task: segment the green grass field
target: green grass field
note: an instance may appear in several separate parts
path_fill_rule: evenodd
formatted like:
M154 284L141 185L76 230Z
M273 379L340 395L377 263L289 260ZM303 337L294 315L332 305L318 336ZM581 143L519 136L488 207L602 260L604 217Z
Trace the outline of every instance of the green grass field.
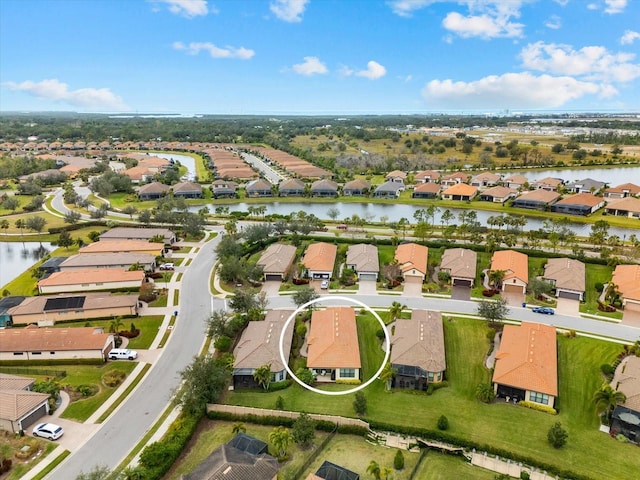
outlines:
M460 456L456 456L439 453L435 451L429 451L418 469L414 478L418 479L441 480L448 480L452 479L461 480L494 480L496 473L472 465Z
M605 284L611 281L613 271L612 267L604 265L586 264L586 269L585 302L580 304L580 312L597 315L606 316L613 318L622 318L622 314L617 312L610 313L598 311L598 298L600 294L595 288L596 283L600 283Z
M381 341L377 339L376 333L381 327L379 321L370 313L363 315L358 315L357 320L358 340L362 365L360 377L363 383L373 377L380 367L384 359L384 352L381 347Z

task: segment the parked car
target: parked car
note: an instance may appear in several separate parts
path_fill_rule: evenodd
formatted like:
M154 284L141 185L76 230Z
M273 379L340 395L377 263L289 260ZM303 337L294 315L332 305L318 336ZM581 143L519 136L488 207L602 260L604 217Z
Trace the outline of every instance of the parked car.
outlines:
M322 280L321 285L321 289L328 289L329 287L329 280Z
M138 355L136 350L117 348L111 350L108 355L110 360L123 359L132 360L136 359Z
M174 263L168 262L169 263L164 263L159 266L159 269L162 270L174 270L175 266Z
M62 427L58 425L51 423L40 423L34 427L33 432L34 437L41 437L46 438L50 440L56 440L62 436L64 432Z
M549 307L534 307L532 310L533 312L538 313L550 315L554 315L554 309Z

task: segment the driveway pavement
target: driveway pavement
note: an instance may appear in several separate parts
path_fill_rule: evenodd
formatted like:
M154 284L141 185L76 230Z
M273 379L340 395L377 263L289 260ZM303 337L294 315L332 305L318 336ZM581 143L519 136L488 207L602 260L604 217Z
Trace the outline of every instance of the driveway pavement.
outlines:
M453 286L452 289L451 294L451 298L457 300L470 300L471 294L471 290L469 287L459 286Z
M413 277L409 277L405 279L404 285L403 296L418 297L422 297L422 282L420 278Z
M281 286L282 282L280 281L265 281L262 286L260 291L265 293L267 297L280 295L279 294L279 290Z
M359 283L358 293L361 294L376 294L377 285L377 281L364 280L360 280Z
M524 294L512 292L506 292L502 291L501 295L506 301L508 306L517 306L521 307L523 302L524 302L525 298Z
M59 425L63 428L64 432L63 436L58 439L55 442L71 452L76 452L86 441L90 437L101 428L101 424L78 423L72 420L59 418L52 415L44 415L38 422L28 429L27 433L32 436L33 427L40 423L53 423Z
M556 313L568 315L573 316L579 316L579 309L580 301L576 300L564 298L557 298L557 302Z
M635 327L640 327L640 311L628 310L629 309L625 310L624 309L622 324Z

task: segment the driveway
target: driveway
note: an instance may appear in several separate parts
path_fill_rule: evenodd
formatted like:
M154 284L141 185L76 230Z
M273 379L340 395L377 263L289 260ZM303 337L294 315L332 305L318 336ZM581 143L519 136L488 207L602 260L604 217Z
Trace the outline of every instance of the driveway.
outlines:
M501 294L502 298L504 298L509 306L516 306L521 307L523 302L524 302L525 298L524 294L520 293L512 292L506 292L502 291Z
M626 309L623 313L622 325L625 325L635 327L640 327L640 311Z
M377 283L376 281L366 280L360 280L359 283L358 293L361 294L376 294L377 288Z
M576 300L564 298L557 298L557 302L556 313L561 314L578 317L580 316L579 309L580 301Z
M453 286L451 293L451 299L460 300L464 300L469 301L471 294L471 288L463 286Z
M422 297L422 280L418 277L407 277L404 282L403 296L418 297Z
M267 297L274 296L279 296L279 290L281 286L282 282L280 281L265 281L261 288L261 292L265 293Z
M33 427L40 423L53 423L62 427L64 431L64 435L54 442L71 452L75 452L92 436L101 428L102 424L96 424L80 423L67 419L58 418L52 415L45 415L35 424L28 429L27 433L32 436Z

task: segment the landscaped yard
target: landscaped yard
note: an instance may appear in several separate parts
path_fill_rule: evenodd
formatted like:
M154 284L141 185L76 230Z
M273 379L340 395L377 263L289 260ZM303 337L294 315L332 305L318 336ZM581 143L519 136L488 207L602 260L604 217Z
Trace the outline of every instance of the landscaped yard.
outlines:
M127 348L136 349L148 349L158 332L164 318L162 315L155 315L151 316L145 316L134 318L125 318L121 320L122 324L119 329L121 331L129 330L132 323L140 330L140 334L136 337L130 339ZM59 327L82 326L102 327L105 332L109 332L111 324L114 320L92 320L92 321L61 324L56 325Z
M452 479L461 480L494 480L496 473L479 467L473 466L462 457L440 453L436 451L429 451L418 469L414 478L418 479L441 480L448 480Z
M613 268L606 265L586 264L586 279L585 302L580 304L580 312L620 319L622 318L622 312L602 312L598 310L598 299L600 294L595 287L596 283L606 284L610 282L612 277Z
M591 403L591 397L602 381L599 371L600 364L611 363L621 348L617 344L586 338L558 338L559 384L558 417L509 404L499 403L488 405L478 402L474 396L478 383L490 380L490 372L483 367L483 361L488 349L486 325L481 321L457 318L444 320L448 387L438 390L431 395L402 392L386 393L381 382L376 381L365 390L368 403L367 418L396 425L435 429L439 415L446 415L449 419L451 435L506 450L594 478L627 479L630 472L640 470L640 457L637 453L637 447L616 442L598 431L598 422ZM334 397L329 403L325 397L307 391L296 385L285 390L272 393L253 391L230 391L225 398L226 403L267 408L273 408L278 395L284 397L284 409L332 414L354 417L353 395ZM553 449L546 440L547 431L555 421L560 421L570 434L568 444L561 450Z
M379 322L369 311L366 315L357 315L358 344L359 344L361 363L361 379L363 383L370 379L379 369L384 359L384 353L381 341L377 339L376 333L381 327Z

